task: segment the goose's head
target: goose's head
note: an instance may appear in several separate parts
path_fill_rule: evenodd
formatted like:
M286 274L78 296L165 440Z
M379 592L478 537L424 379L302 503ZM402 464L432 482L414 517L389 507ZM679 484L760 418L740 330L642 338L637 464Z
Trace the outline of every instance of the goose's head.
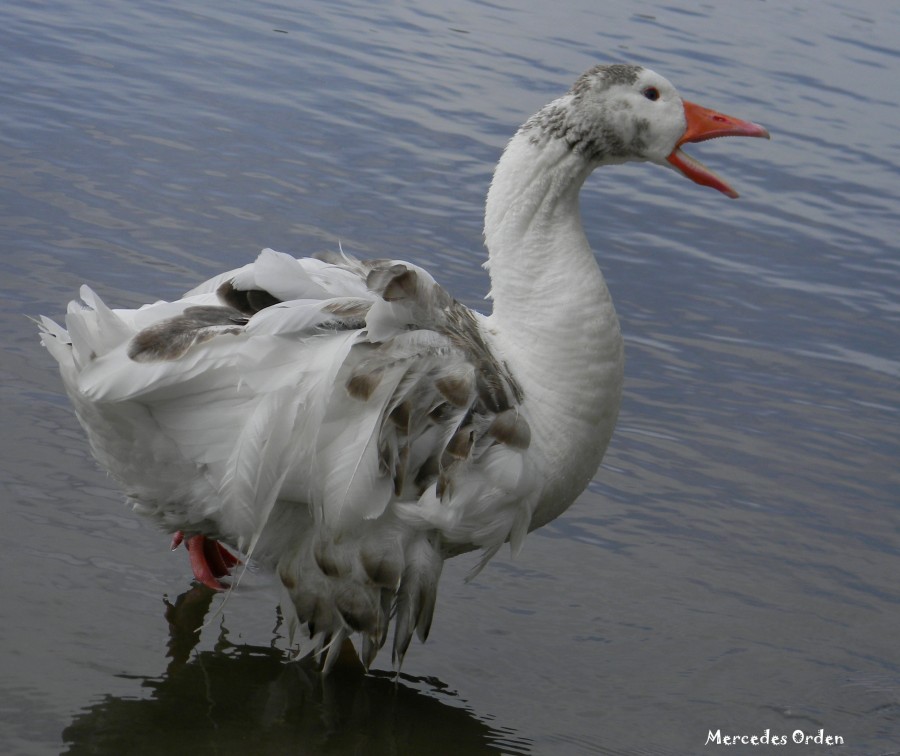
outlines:
M765 127L710 110L684 100L668 80L651 70L635 65L613 64L594 67L581 76L565 96L546 107L526 124L525 128L540 126L535 130L547 136L564 139L572 150L581 154L592 163L617 163L635 160L651 161L677 170L696 183L714 188L730 197L738 197L734 190L700 162L684 153L681 148L685 144L726 136L770 137Z

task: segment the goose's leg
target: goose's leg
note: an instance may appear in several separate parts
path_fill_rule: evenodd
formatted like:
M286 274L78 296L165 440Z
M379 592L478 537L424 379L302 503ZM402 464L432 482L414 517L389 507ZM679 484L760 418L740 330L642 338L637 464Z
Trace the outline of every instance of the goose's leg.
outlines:
M176 549L183 541L188 551L193 574L199 582L214 590L224 590L228 587L217 578L230 574L230 569L241 561L217 541L198 534L185 537L183 531L177 531L173 537L171 549Z

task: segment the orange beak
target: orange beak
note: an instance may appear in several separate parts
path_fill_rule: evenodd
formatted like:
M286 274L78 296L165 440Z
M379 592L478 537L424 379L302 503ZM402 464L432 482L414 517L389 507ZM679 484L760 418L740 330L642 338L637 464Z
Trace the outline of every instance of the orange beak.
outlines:
M726 183L697 160L682 152L680 148L683 144L700 142L715 138L729 136L740 136L770 138L769 132L763 127L757 124L742 120L684 101L683 105L687 124L686 130L673 151L667 158L668 162L688 178L696 183L714 188L732 198L738 197L737 193Z

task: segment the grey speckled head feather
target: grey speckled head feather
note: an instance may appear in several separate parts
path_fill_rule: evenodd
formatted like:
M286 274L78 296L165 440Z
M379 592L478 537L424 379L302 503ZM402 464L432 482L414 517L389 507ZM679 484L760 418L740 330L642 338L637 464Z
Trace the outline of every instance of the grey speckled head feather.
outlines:
M577 79L570 91L576 98L581 98L590 90L602 91L617 85L631 85L636 82L642 70L641 66L629 64L613 64L609 65L598 65L588 70Z
M614 64L596 66L580 76L566 95L547 105L524 124L520 132L529 133L532 143L541 144L555 138L566 143L572 152L591 162L597 162L612 158L623 159L638 157L645 148L644 135L650 124L644 120L634 120L634 132L625 137L614 128L608 115L617 108L629 107L627 101L601 104L591 102L591 95L598 95L615 86L631 86L636 82L644 69L638 65Z

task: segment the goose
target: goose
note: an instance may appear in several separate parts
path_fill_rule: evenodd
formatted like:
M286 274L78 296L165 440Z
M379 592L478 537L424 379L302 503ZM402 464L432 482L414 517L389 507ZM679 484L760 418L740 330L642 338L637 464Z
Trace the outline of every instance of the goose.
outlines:
M275 574L285 619L327 673L349 639L357 638L359 660L368 669L393 628L392 663L398 671L414 634L424 641L429 634L444 560L479 549L475 575L507 541L514 556L528 533L563 514L594 477L614 430L623 386L623 342L614 306L579 219L579 189L596 167L634 161L653 162L733 198L737 192L683 149L683 145L724 136L769 137L765 128L685 101L667 79L637 64L593 66L566 92L525 121L502 152L487 195L484 228L492 310L487 316L462 305L416 264L395 259L361 260L337 250L299 259L267 248L250 264L214 277L172 302L159 301L134 309L111 309L86 285L67 309L65 328L45 316L40 319L41 341L59 364L62 381L97 461L127 494L135 509L186 545L195 577L212 588L248 558Z

